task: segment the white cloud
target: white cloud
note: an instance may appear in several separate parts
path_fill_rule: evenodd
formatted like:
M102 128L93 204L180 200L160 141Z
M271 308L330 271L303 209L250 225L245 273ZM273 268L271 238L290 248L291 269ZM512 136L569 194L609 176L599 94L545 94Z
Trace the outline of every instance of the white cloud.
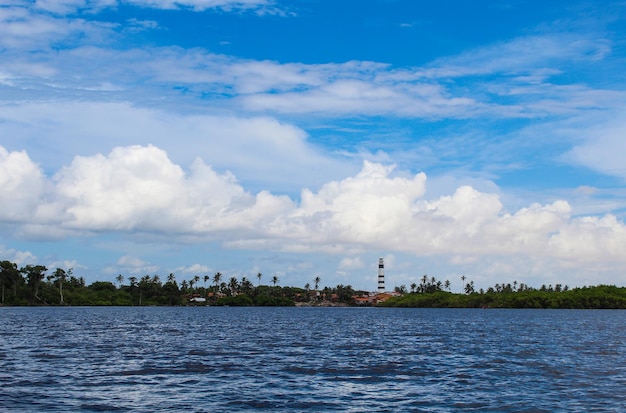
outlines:
M105 268L104 272L111 274L126 274L138 276L142 276L156 273L159 269L157 265L150 264L137 257L130 255L124 255L118 259L114 266L112 266Z
M49 270L53 271L57 268L60 268L66 270L72 269L74 273L76 269L77 270L81 270L88 269L88 267L80 263L76 260L58 260L50 262L46 265Z
M308 136L303 130L268 117L257 117L247 118L231 116L185 115L162 111L135 107L126 103L109 103L87 102L78 103L58 102L53 105L45 103L29 103L18 105L1 105L0 118L3 123L3 132L5 142L19 145L26 140L37 144L31 151L49 167L59 166L59 162L69 162L76 153L87 155L98 152L103 153L109 151L111 147L122 146L128 142L143 145L153 144L165 149L179 162L189 163L199 156L218 170L230 170L246 182L269 183L290 190L300 190L295 184L319 185L338 174L345 174L357 168L357 164L325 156L308 142Z
M201 11L214 8L219 8L228 10L233 9L259 8L265 6L273 5L273 1L267 0L118 0L122 3L130 4L142 7L162 9L191 9L197 11Z
M48 50L49 46L58 42L84 42L88 44L94 42L101 43L112 34L111 30L116 25L77 18L56 17L51 15L39 13L35 10L24 7L7 7L0 9L0 46L21 51L38 50ZM68 3L58 3L59 7L54 10L67 11Z
M107 156L78 157L55 177L58 200L52 207L59 211L64 211L67 216L64 226L72 229L104 231L152 231L178 234L193 233L204 234L222 230L251 226L266 213L274 213L273 208L281 209L290 204L285 198L269 197L262 192L256 196L246 193L230 173L219 175L201 161L194 162L188 175L179 166L172 163L164 151L152 146L144 147L135 146L115 149Z
M338 267L339 270L348 270L361 269L365 268L365 265L361 258L362 257L346 257L341 260Z
M288 251L318 250L337 253L364 250L389 249L424 256L435 254L466 255L508 255L525 254L575 262L591 262L595 260L624 261L620 247L626 244L626 226L614 216L570 218L571 208L564 200L544 205L534 204L510 214L504 210L498 195L480 192L468 186L459 187L454 193L431 200L423 199L427 177L422 173L409 177L391 177L394 167L365 162L362 171L355 176L327 183L316 192L304 189L299 204L285 196L277 196L263 190L255 194L246 191L230 173L218 174L201 160L195 160L188 173L172 162L164 151L154 146L117 147L107 156L76 157L72 163L58 172L49 184L54 188L47 192L32 190L34 180L38 188L45 185L44 179L25 153L9 153L3 149L3 179L11 194L28 194L28 199L6 199L0 211L5 220L19 224L28 216L28 223L60 230L167 234L174 239L193 235L204 239L217 237L233 246L248 248L266 247Z
M178 270L184 273L196 275L202 275L202 274L206 275L210 270L208 266L200 264L194 264L188 267L179 268Z
M9 152L0 145L0 189L0 203L2 206L0 209L0 220L6 221L25 222L37 213L38 207L46 194L46 179L38 165L31 161L28 155L25 151L17 152Z
M21 251L10 248L7 248L1 245L0 246L0 257L2 257L0 260L7 260L16 264L20 267L28 264L32 265L39 264L38 259L32 252L28 251Z
M201 160L195 160L188 172L171 161L163 150L153 146L116 147L108 156L78 157L51 179L43 177L25 153L2 151L2 177L14 193L28 192L33 177L52 187L48 192L33 192L39 199L30 198L25 204L32 214L22 228L23 233L34 223L51 232L68 231L137 234L152 234L154 239L167 239L168 243L219 240L230 247L261 248L278 251L323 252L347 255L337 266L341 273L363 266L360 253L367 251L396 251L423 257L434 256L449 256L453 265L476 266L483 261L476 257L490 257L492 270L506 272L506 257L525 257L538 266L527 269L534 273L546 268L545 260L552 260L552 269L589 268L605 271L624 265L623 247L626 243L626 225L613 215L570 217L571 208L566 201L556 201L550 204L534 204L511 213L504 210L498 195L480 192L468 186L459 187L454 193L429 200L425 199L426 175L420 174L406 177L394 176L394 167L365 162L360 173L342 180L328 182L317 191L303 190L300 203L263 191L253 194L245 190L230 173L218 174ZM133 256L121 257L116 266L133 273L155 272L157 267ZM0 211L5 222L18 226L23 224L23 217L12 212L11 202L3 202ZM390 269L393 265L394 257L387 255L386 261ZM205 271L206 267L194 266L186 269Z
M547 75L558 73L555 69L548 70L551 66L565 62L602 59L611 52L611 45L606 39L581 37L579 34L565 33L530 35L467 51L459 55L441 58L431 63L429 67L418 71L418 75L427 78L450 78L501 73L517 76L531 74L540 74L540 80Z

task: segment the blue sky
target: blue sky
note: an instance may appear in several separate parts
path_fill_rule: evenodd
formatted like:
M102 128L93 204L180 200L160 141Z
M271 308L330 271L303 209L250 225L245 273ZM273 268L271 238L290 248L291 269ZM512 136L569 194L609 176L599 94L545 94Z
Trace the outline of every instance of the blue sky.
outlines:
M453 290L461 290L461 274L480 287L516 281L536 286L559 283L569 285L626 284L626 173L625 6L623 2L529 1L440 1L379 0L363 2L243 0L0 0L0 257L22 265L35 263L70 269L90 281L114 279L116 275L175 274L179 281L220 271L228 277L278 276L282 285L304 286L319 275L323 285L351 284L354 288L376 289L377 257L386 258L387 288L418 282L423 274L451 281Z

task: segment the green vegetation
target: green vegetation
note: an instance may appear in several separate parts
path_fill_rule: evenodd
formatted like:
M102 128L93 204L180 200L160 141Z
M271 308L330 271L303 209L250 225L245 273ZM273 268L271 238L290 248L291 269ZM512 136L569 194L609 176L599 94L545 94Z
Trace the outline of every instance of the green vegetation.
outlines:
M23 306L29 305L120 306L163 306L186 305L249 306L340 305L355 305L355 298L366 294L349 286L339 285L333 288L318 289L322 279L317 275L313 280L314 290L308 282L304 288L280 286L278 276L271 277L269 285L261 285L262 273L257 274L257 285L246 278L230 277L227 281L219 271L213 275L196 276L178 283L174 274L169 274L164 281L157 275L140 277L118 275L115 279L116 283L100 280L86 286L84 278L75 276L73 269L65 270L58 268L51 272L43 265L27 265L21 268L9 261L0 261L0 305ZM442 282L424 275L419 284L412 283L408 292L405 286L396 287L396 292L400 294L383 302L375 299L367 303L387 307L478 308L549 308L576 309L626 309L626 288L603 285L570 289L566 285L546 286L536 289L523 284L498 284L486 290L475 291L473 281L465 283L466 277L461 277L464 284L462 293L451 293L449 281Z
M566 286L543 286L537 289L515 282L511 284L497 284L486 291L482 290L475 292L473 282L467 283L464 288L464 294L456 294L443 290L442 284L431 277L429 281L425 275L420 286L412 285L411 292L397 297L391 298L378 306L391 307L421 307L444 308L522 308L565 309L626 309L626 288L613 286L603 285L570 289ZM399 287L400 292L405 287ZM450 286L447 282L443 285Z
M126 277L120 274L115 278L116 284L106 281L97 281L87 286L84 278L75 276L72 269L66 271L58 268L50 274L46 266L36 265L28 265L21 268L9 261L0 261L0 305L22 306L31 305L116 306L163 306L186 305L249 306L293 306L299 303L313 305L332 298L335 304L350 305L356 292L349 286L338 286L311 293L308 288L282 287L278 285L278 276L273 276L270 281L272 285L261 285L262 273L257 274L258 282L256 286L244 276L240 281L235 276L225 281L222 274L218 272L213 275L196 276L178 283L174 274L169 274L163 282L158 275L146 275L140 278L134 276ZM321 280L317 276L316 285Z

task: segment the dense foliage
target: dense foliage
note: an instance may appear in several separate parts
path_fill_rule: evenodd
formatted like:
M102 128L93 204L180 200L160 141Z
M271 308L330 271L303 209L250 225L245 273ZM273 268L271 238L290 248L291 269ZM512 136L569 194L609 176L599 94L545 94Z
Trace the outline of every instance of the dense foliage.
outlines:
M169 305L273 306L316 305L354 305L356 296L368 294L356 291L350 286L339 285L333 288L325 287L319 290L320 278L316 277L312 287L309 283L303 288L279 286L277 276L272 277L270 285L261 285L262 274L257 274L257 286L245 277L224 279L222 274L218 272L213 275L196 276L178 283L174 274L169 274L164 281L157 275L146 275L140 278L133 276L127 278L120 274L116 278L116 283L100 280L86 286L84 278L75 276L72 269L66 271L58 267L52 273L43 265L27 265L21 268L9 261L0 261L0 305L113 305L122 306ZM462 293L451 293L449 281L442 282L424 275L419 284L411 284L409 291L404 285L395 289L398 295L376 305L388 307L485 308L503 308L626 309L626 288L603 285L570 289L566 285L546 286L536 289L523 284L498 284L486 290L475 291L473 282L465 283Z
M257 274L258 282L256 286L244 276L240 281L235 277L225 280L220 272L210 276L196 276L178 283L174 274L169 274L164 281L157 275L146 275L140 278L133 276L127 278L120 274L116 278L116 283L99 280L87 286L83 277L76 277L71 269L67 271L58 268L51 274L46 267L28 265L21 268L9 261L0 261L0 305L12 305L16 306L29 305L117 305L122 306L145 305L217 305L240 306L293 306L297 303L317 303L334 296L337 303L351 304L355 293L351 287L340 285L335 288L325 288L312 294L307 283L306 288L282 287L278 285L278 279L275 275L270 281L273 285L261 285L262 274ZM316 288L320 281L318 276L314 281Z
M421 292L417 291L392 298L378 305L389 307L420 307L443 308L516 308L571 309L626 309L626 288L604 285L569 289L560 287L542 286L539 290L522 285L521 289L509 286L498 286L496 288L490 288L486 291L481 290L477 292L470 288L466 288L466 294L456 294L438 289L433 291Z

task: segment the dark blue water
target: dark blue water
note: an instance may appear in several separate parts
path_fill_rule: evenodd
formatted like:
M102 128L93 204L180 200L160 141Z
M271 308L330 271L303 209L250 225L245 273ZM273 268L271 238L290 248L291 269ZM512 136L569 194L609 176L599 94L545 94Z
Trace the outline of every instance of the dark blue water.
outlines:
M0 308L0 412L145 412L168 411L210 412L260 411L307 412L337 411L412 412L486 411L499 412L626 412L626 311L538 310L385 309L369 308L131 308L108 307L102 308Z

